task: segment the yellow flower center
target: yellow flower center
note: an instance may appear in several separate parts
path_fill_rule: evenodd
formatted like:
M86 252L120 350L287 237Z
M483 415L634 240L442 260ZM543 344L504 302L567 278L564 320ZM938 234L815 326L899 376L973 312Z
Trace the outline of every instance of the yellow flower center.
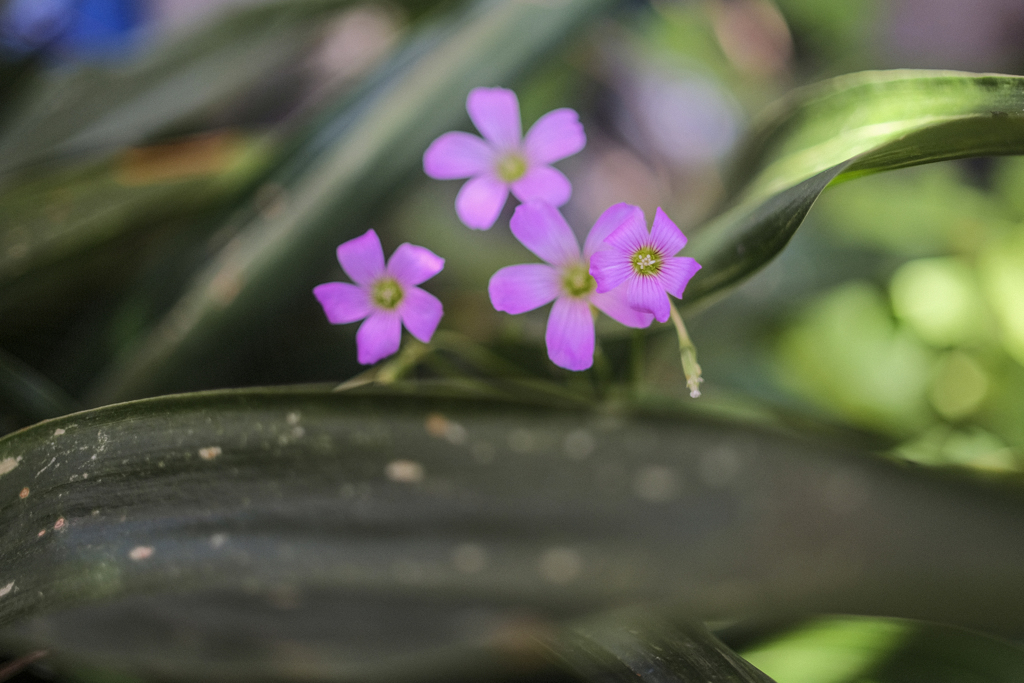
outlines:
M525 158L517 152L510 152L500 158L497 164L496 170L498 177L506 183L510 183L520 179L526 173L527 167Z
M570 296L577 297L581 297L589 294L596 289L596 281L589 273L586 265L581 263L577 265L571 266L563 272L563 286L565 290Z
M659 273L662 261L659 253L650 247L643 247L632 254L631 263L635 274L643 276L655 275Z
M372 302L379 308L390 310L394 309L401 301L403 297L403 292L401 287L397 281L389 277L384 277L374 283L371 294Z

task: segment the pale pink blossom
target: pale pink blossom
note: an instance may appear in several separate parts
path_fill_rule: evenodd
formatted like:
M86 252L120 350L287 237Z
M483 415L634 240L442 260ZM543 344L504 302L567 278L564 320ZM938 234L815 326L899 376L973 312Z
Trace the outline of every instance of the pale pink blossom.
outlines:
M602 293L596 292L597 284L589 272L591 256L607 235L619 226L632 207L623 203L613 206L602 214L592 228L581 251L576 236L559 211L550 205L539 203L526 203L517 207L510 222L511 231L518 240L545 263L513 265L501 269L492 276L488 288L491 301L496 310L514 314L530 311L553 301L545 336L549 358L558 366L575 371L584 370L592 366L595 346L594 307L626 326L637 328L647 327L654 316L634 310L626 303L625 288Z
M423 158L424 173L435 179L469 179L457 195L456 212L462 222L472 229L488 229L493 225L506 202L509 192L522 202L544 202L557 207L567 203L573 189L568 179L550 164L579 152L585 146L586 138L577 113L569 108L557 109L542 116L523 137L518 100L514 92L508 89L479 87L472 90L467 97L467 110L471 120L483 137L457 131L444 133L428 147Z
M443 307L438 299L417 286L440 272L445 260L424 247L402 243L385 264L381 241L373 229L337 247L337 256L343 270L356 283L332 282L319 285L312 290L331 324L343 324L365 319L356 334L358 362L368 365L397 352L400 346L402 325L416 338L425 343L430 341L443 315Z
M651 313L658 322L666 322L670 316L669 294L680 299L688 282L701 267L693 258L675 256L687 243L686 237L659 207L656 212L651 232L647 230L644 214L639 207L631 207L621 224L609 234L590 261L590 273L597 282L596 292L606 292L625 287L627 304L636 310Z

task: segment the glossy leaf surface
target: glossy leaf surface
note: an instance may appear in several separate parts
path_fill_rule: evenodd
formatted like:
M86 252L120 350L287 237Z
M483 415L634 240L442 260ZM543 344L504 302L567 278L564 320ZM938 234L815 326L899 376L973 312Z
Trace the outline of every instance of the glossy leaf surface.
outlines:
M680 683L688 681L700 681L704 683L774 683L772 679L731 650L699 623L676 623L651 617L630 619L624 615L616 615L617 618L583 624L567 629L565 633L548 641L553 653L570 668L588 680L654 683Z
M695 235L689 253L704 265L688 287L685 301L689 304L731 288L761 268L782 250L819 195L830 183L880 171L957 158L1024 153L1024 77L947 72L900 70L852 74L799 90L775 109L750 135L736 160L730 195L731 207Z
M1019 494L991 484L935 476L783 436L722 423L604 411L547 409L493 399L390 394L374 396L288 390L251 390L174 396L118 405L45 422L0 439L0 616L6 641L26 650L44 648L168 676L292 677L309 670L325 677L366 678L466 660L486 651L511 652L524 647L521 636L603 610L639 604L697 619L765 616L796 611L851 611L934 619L1007 633L1024 632L1024 551L1018 541L1024 510Z

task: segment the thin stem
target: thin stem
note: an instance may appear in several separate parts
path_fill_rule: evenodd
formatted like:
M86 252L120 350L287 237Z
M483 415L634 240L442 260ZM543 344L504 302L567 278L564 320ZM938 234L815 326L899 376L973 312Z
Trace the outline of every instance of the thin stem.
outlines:
M397 356L376 366L354 376L336 387L333 391L344 391L371 384L392 384L414 369L432 350L430 346L414 340L409 340Z
M701 368L697 361L697 351L689 336L682 318L674 304L670 301L670 315L677 332L682 366L691 398L698 398L701 394L699 387L703 381Z

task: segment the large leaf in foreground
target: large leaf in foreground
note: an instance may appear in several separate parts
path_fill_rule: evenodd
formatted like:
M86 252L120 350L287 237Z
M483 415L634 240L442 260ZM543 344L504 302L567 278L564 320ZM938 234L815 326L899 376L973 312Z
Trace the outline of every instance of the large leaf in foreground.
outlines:
M614 614L607 618L574 626L545 641L559 661L585 679L607 683L671 683L693 681L704 683L775 683L772 679L731 650L699 623L678 623L656 618Z
M704 228L694 239L688 254L704 265L686 290L688 305L734 286L764 266L782 250L821 192L832 182L881 171L956 158L1024 153L1024 77L949 72L903 70L852 74L799 90L782 103L751 135L737 159L731 194L734 205Z
M338 678L429 672L487 649L521 650L550 625L606 609L639 604L697 619L768 616L809 611L857 612L928 618L1007 633L1024 633L1024 503L1018 490L956 480L822 447L790 437L730 425L602 410L539 409L495 399L346 394L292 390L251 390L165 397L103 408L41 423L0 441L0 641L184 679L273 677Z

